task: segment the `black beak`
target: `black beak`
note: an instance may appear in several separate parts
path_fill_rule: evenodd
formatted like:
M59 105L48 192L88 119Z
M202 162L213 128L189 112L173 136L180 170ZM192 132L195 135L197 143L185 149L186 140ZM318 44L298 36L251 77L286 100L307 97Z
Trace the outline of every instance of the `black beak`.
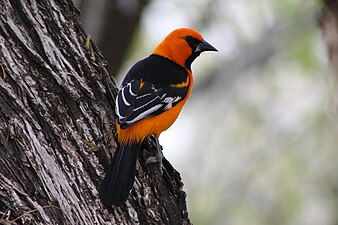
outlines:
M204 40L198 44L194 52L198 52L211 51L215 51L217 52L218 50L206 41Z

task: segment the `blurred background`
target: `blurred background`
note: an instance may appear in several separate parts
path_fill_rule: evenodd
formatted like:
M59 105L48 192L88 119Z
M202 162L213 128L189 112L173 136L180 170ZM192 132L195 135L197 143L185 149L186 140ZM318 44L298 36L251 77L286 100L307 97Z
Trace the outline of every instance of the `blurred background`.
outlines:
M214 224L219 225L276 225L280 224L297 225L338 225L338 147L337 116L334 93L337 88L329 75L326 48L317 23L317 16L322 7L320 1L296 0L275 1L271 0L184 0L116 0L74 0L80 9L82 22L95 43L99 46L108 62L110 74L116 77L118 84L134 62L148 56L156 45L172 30L181 27L191 27L200 31L206 40L218 49L218 53L205 52L191 65L195 78L193 94L177 121L160 139L166 157L181 174L187 193L188 208L191 221L196 225Z

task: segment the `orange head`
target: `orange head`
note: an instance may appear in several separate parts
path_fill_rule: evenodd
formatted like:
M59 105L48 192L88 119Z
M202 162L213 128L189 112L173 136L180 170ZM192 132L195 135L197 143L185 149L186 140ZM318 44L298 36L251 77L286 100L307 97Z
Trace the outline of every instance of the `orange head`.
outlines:
M204 40L200 33L190 28L181 28L173 31L157 46L153 52L153 54L159 55L167 58L171 60L188 69L190 69L191 63L199 56L201 52L206 51L216 51L218 50Z

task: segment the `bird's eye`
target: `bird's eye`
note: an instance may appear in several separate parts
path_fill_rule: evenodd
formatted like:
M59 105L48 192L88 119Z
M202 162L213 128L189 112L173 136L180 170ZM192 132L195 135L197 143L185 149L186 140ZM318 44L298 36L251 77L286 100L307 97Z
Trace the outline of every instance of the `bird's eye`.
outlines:
M192 49L200 43L201 41L191 36L187 36L184 38Z
M192 41L193 37L191 36L186 36L184 39L187 41Z

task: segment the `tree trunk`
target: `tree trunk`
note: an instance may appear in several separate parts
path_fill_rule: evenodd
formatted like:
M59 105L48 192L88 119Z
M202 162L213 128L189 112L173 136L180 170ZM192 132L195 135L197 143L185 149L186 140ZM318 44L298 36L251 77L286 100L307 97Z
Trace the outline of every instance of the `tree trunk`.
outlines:
M126 54L130 48L132 41L133 34L135 34L140 21L141 13L149 1L147 0L122 1L102 0L83 0L78 3L81 10L81 19L86 30L91 36L101 50L105 58L109 64L108 70L109 74L116 77L122 63L125 58Z
M323 1L324 5L323 9L319 12L318 20L327 49L327 51L329 63L330 68L333 73L333 76L334 74L337 80L338 76L338 3L337 1L329 0L325 0Z
M121 207L104 208L98 197L98 188L110 161L116 145L114 134L115 130L114 98L117 90L113 78L108 75L105 62L101 54L94 44L87 41L87 37L77 20L78 12L70 0L3 0L0 5L0 160L0 223L9 224L190 224L188 217L180 174L164 159L162 164L145 165L146 158L155 153L156 149L152 140L146 138L137 166L137 176L128 201Z

